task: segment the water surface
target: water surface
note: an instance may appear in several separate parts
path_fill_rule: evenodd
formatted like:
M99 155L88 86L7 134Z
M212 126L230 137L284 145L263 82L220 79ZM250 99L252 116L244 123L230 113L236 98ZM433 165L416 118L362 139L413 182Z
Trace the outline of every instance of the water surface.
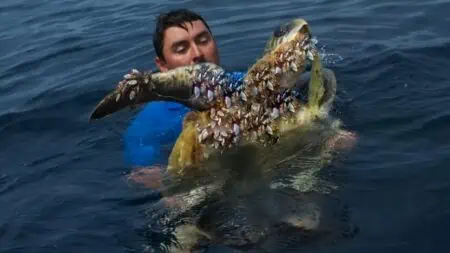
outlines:
M121 135L133 113L123 113L102 122L88 124L89 113L102 96L131 68L146 69L155 67L151 38L156 14L173 8L186 7L199 12L207 19L219 43L222 62L227 69L244 70L258 57L273 28L280 23L299 16L307 19L324 52L327 66L336 72L339 88L346 98L340 112L347 127L360 133L360 141L356 149L339 167L338 179L343 183L344 195L360 228L360 233L356 238L325 249L319 248L313 252L449 252L450 248L446 233L450 223L450 173L446 165L449 160L450 151L448 126L450 122L450 97L448 63L450 52L450 19L447 14L450 7L450 1L380 1L358 0L334 1L147 1L87 0L37 1L3 0L0 6L0 252L142 252L143 239L139 232L145 221L140 213L159 197L155 193L128 187L123 176L131 170L124 165Z

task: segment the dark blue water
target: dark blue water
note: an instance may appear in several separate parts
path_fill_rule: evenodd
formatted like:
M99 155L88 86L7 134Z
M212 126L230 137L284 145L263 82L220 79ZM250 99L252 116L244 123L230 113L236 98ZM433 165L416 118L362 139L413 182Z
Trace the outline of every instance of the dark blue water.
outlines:
M121 134L133 115L125 112L103 121L88 125L88 116L95 105L131 68L146 69L155 67L151 39L156 13L184 6L199 12L208 20L219 43L222 62L229 69L244 70L258 57L273 27L298 15L308 20L326 56L327 66L336 72L340 91L349 99L340 113L348 128L359 132L360 140L356 149L340 166L338 176L343 185L344 198L361 230L357 237L326 249L327 252L450 252L450 242L447 235L450 224L450 71L448 67L450 52L450 1L373 1L369 0L315 1L206 1L82 0L40 1L2 0L0 7L0 253L25 252L141 252L144 238L139 234L145 222L141 212L158 198L151 192L129 187L124 178L130 169L123 165Z

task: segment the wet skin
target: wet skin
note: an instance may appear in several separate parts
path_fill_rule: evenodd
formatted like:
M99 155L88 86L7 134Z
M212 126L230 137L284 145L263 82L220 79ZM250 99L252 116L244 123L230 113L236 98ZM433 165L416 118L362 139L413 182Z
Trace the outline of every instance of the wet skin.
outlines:
M156 56L156 64L162 73L178 67L204 62L208 62L220 65L219 53L218 51L217 44L212 35L202 21L198 20L191 23L184 23L186 30L180 27L171 27L166 30L164 34L164 43L163 50L164 60Z

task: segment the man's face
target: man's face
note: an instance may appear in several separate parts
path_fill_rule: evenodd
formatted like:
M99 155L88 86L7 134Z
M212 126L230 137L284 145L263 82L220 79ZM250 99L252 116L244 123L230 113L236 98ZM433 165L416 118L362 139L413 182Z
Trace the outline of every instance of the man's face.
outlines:
M166 30L164 34L163 56L165 56L165 60L156 57L156 63L161 72L163 72L178 67L203 62L209 62L219 65L219 59L217 46L211 34L201 20L198 20L191 23L185 23L186 30L179 27L171 27Z

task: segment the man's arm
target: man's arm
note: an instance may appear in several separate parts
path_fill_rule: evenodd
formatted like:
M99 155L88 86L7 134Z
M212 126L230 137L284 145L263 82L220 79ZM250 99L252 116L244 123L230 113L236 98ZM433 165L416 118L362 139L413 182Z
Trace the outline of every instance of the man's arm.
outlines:
M163 168L155 164L166 164L168 155L163 152L164 146L169 154L173 144L181 131L183 118L189 109L177 103L165 102L153 102L146 105L138 114L127 129L124 135L124 157L127 165L133 168L132 172L128 176L128 180L133 183L156 190L162 187Z

